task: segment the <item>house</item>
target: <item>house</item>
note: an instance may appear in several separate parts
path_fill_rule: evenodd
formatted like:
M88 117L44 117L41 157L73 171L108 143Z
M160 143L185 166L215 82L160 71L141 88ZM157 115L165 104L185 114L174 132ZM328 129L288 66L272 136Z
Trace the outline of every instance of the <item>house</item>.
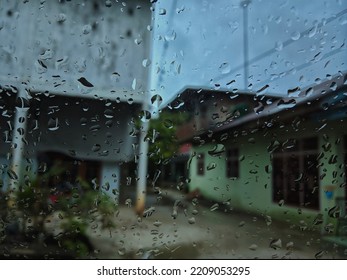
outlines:
M55 165L60 164L68 168L71 176L86 179L110 194L118 192L122 164L132 160L137 153L136 145L138 141L132 119L138 116L143 104L147 99L148 69L150 34L148 27L151 21L150 3L146 1L131 1L120 3L108 1L87 1L83 4L67 1L30 1L3 1L0 10L1 19L0 68L0 103L1 108L0 125L2 137L0 144L0 180L3 191L17 188L20 180L27 175L34 176L41 172L45 172Z
M319 84L291 93L285 98L271 98L255 96L257 104L250 108L244 100L248 94L238 93L242 101L238 101L239 96L234 98L234 104L215 107L221 111L224 106L230 116L211 126L206 126L201 130L196 123L184 125L178 135L182 143L192 143L191 157L188 162L189 172L189 191L200 194L207 199L217 202L221 206L254 214L261 215L266 219L278 219L287 221L302 228L320 227L323 233L336 231L346 234L345 222L347 193L346 180L347 148L347 118L346 73L340 74ZM221 101L220 93L208 90L199 95L199 90L190 90L203 101L205 96L216 97ZM202 117L200 124L214 119L214 112ZM193 99L184 92L180 96L183 102ZM242 113L235 113L232 106L246 108ZM232 98L233 93L224 93L223 98ZM200 110L197 106L189 111ZM184 127L190 125L190 129Z

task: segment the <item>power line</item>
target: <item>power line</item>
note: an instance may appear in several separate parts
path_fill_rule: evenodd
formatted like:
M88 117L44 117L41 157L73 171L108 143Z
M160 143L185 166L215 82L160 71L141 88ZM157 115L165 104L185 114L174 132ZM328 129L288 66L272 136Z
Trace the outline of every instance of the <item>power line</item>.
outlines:
M255 63L262 59L271 55L277 52L276 48L271 48L273 49L268 50L248 61L248 65ZM323 26L323 24L327 24L333 21L346 14L347 13L347 9L346 9L333 16L324 21L324 23L322 22L317 25L317 29ZM245 63L240 65L234 68L228 73L226 74L222 74L216 77L215 76L215 80L220 80L230 75L230 73L233 73L238 71L244 67L245 67ZM301 39L306 35L308 35L314 26L313 26L300 33L300 39ZM288 39L283 43L283 47L286 47L297 41L291 40L293 39Z

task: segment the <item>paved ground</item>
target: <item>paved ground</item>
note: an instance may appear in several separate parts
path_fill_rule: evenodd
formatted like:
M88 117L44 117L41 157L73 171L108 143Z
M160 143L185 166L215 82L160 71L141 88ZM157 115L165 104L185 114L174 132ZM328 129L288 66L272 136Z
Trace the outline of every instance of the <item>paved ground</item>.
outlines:
M140 258L191 259L240 259L244 258L249 259L257 258L262 259L279 259L283 258L290 259L347 259L347 249L330 242L323 241L318 231L299 230L290 225L268 220L264 218L235 212L224 213L221 209L216 209L211 205L194 205L186 200L183 194L171 190L162 192L163 201L157 202L154 195L148 196L148 216L140 218L136 216L133 209L126 206L120 206L119 210L115 219L117 225L116 229L108 230L102 230L98 223L91 224L89 234L92 244L96 247L95 258L125 259Z

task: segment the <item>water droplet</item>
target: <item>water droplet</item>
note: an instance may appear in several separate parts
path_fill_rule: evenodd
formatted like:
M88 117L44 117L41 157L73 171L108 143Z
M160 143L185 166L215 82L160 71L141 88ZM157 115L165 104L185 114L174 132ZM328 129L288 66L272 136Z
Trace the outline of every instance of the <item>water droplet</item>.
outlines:
M211 213L213 211L218 210L219 206L219 205L220 204L217 203L213 204L210 208Z
M14 171L10 169L10 170L7 171L7 175L11 178L9 179L16 180L18 179L18 176L15 171Z
M330 208L328 212L329 217L334 218L339 218L341 215L341 210L339 206L335 206L331 208Z
M222 74L227 74L231 71L231 67L229 63L226 62L222 63L219 67L219 72Z
M154 106L155 102L157 107L159 107L161 104L163 100L161 96L157 94L151 97L151 102Z
M331 144L332 143L328 142L324 144L323 143L322 147L325 152L329 152L331 148Z
M136 45L140 45L142 43L142 39L140 38L136 38L134 41Z
M157 220L153 223L154 226L159 227L162 225L162 222L161 222Z
M188 219L188 223L191 224L195 224L196 222L196 221L195 217L192 217Z
M86 35L90 33L92 29L91 25L87 24L88 25L84 25L82 29L83 34Z
M263 86L263 87L256 91L257 95L259 95L264 94L269 87L271 87L267 84Z
M324 253L323 249L322 251L319 251L319 252L315 254L315 259L321 259L323 257Z
M144 122L148 122L151 118L151 114L150 112L146 110L143 110L141 111L139 116L141 121Z
M280 99L278 103L277 104L278 107L282 109L289 109L295 107L296 103L296 100L295 99L283 100L285 99Z
M159 15L166 15L166 9L162 8L160 9L159 10Z
M87 124L88 120L86 118L82 117L80 120L81 127L82 126L88 125Z
M34 64L35 70L38 74L42 74L46 72L47 72L47 66L40 60L36 60Z
M313 225L319 225L323 223L323 214L318 214L315 218L313 222Z
M38 173L43 173L47 171L47 163L40 163L40 164L38 168Z
M208 171L211 170L215 169L217 165L215 164L217 163L212 162L211 163L210 162L206 168Z
M131 206L132 208L132 199L128 198L125 200L125 205L130 208Z
M94 125L90 126L89 130L92 132L98 132L101 128L101 126L99 125Z
M143 67L145 67L145 68L151 65L151 60L149 59L144 59L142 62Z
M283 43L281 41L277 41L279 42L276 42L275 46L275 50L280 51L283 49Z
M323 56L322 52L318 52L317 55L316 53L313 59L313 61L318 62L316 61L320 61L323 57Z
M179 8L176 8L176 13L178 14L182 13L185 9L185 6L183 6Z
M317 24L309 30L308 37L311 38L316 35L317 29Z
M221 155L225 152L225 146L222 144L216 144L213 149L208 151L208 154L214 157L217 157Z
M55 131L59 129L59 122L58 118L50 118L48 121L48 130L53 131Z
M132 84L132 89L135 90L136 88L136 78L134 78Z
M118 248L118 253L120 256L124 256L126 252L125 248L120 248L119 250Z
M176 38L176 32L173 30L170 31L166 33L164 38L165 38L166 41L174 41Z
M114 116L114 114L112 110L110 109L106 109L104 112L104 116L108 119L112 119Z
M61 23L65 22L67 18L65 14L64 13L60 13L57 17L56 21L61 24Z
M334 91L336 91L337 87L337 83L336 82L332 82L330 86L330 89Z
M271 241L270 244L270 248L277 249L283 248L282 247L282 243L281 239L275 239Z
M178 215L178 207L176 206L174 206L172 212L171 216L172 216L173 219L176 219Z
M301 35L300 32L296 31L291 34L291 39L295 41L299 39L300 39Z
M272 170L272 165L266 165L265 168L265 172L269 174L271 174Z
M111 7L112 5L112 4L111 0L106 0L105 3L106 8L107 7Z
M155 207L151 206L153 207L150 207L143 212L143 217L148 217L152 215L155 211L156 210Z
M255 244L253 244L249 246L249 249L253 251L254 251L258 249L258 246Z
M173 124L172 120L168 119L166 119L163 121L163 125L167 128L169 129L173 128Z
M272 220L271 216L266 215L265 217L265 221L267 225L268 226L272 224Z
M95 86L86 79L87 78L82 77L77 80L84 86L87 87L93 87Z
M98 144L94 144L92 148L92 151L95 152L99 151L101 148L102 147Z
M284 200L283 199L279 201L278 204L279 206L283 206L284 204Z
M277 140L274 140L274 142L273 140L267 148L268 152L271 153L272 153L278 149L281 145Z

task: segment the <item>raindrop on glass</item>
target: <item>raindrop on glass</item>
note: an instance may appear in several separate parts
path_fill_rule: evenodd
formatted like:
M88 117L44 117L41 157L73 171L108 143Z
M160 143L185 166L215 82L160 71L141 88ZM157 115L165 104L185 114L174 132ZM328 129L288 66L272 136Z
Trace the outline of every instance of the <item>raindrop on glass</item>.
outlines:
M104 112L104 116L108 119L112 119L114 116L114 114L112 110L110 109L106 109Z
M217 165L215 164L217 163L212 162L211 163L210 162L206 168L207 170L211 170L215 169Z
M222 74L227 74L231 71L231 67L230 67L229 63L225 62L223 63L219 66L219 72Z
M219 206L219 205L220 204L217 203L213 204L210 208L211 213L213 211L214 211L218 210Z
M92 29L91 25L87 24L89 25L84 25L82 29L83 34L85 34L86 35L90 33Z
M166 15L166 9L161 8L160 10L159 8L159 15Z
M142 110L140 113L140 120L143 122L148 122L151 118L151 114L150 112L146 110Z
M93 87L95 86L86 79L87 78L82 77L77 80L84 86L87 87Z
M92 151L95 152L99 151L101 148L102 147L98 144L94 144L92 148Z
M149 59L144 59L142 62L143 67L145 67L145 68L150 66L151 64L151 60Z
M163 122L164 126L169 129L173 128L173 122L169 119L165 119Z
M118 248L118 252L119 256L124 256L126 252L125 248L120 248L119 250Z
M158 107L160 106L163 100L161 96L157 94L151 97L151 102L152 104L157 106Z
M128 198L125 200L125 205L130 208L132 205L132 199Z
M300 39L301 35L300 32L296 31L291 34L291 39L295 41L299 39Z
M271 241L270 244L270 248L277 249L283 248L282 247L282 243L281 239L275 239Z
M58 118L50 118L48 121L48 130L53 131L55 131L59 129L59 123Z
M64 13L60 13L57 17L57 22L61 24L62 23L66 21L66 15Z
M18 179L18 176L15 171L14 171L10 169L10 170L7 171L7 175L11 178L9 179L16 180Z

